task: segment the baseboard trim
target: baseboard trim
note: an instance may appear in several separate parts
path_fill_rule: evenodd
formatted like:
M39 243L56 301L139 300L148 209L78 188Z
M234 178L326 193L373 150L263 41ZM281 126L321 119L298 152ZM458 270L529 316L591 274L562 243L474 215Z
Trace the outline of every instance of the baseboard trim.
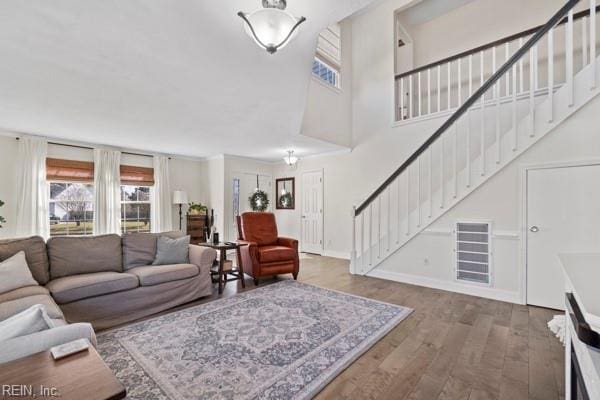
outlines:
M438 279L408 274L376 269L367 274L367 276L420 286L454 292L469 295L518 304L522 304L519 292L512 292L488 287L467 285L456 282L451 282Z
M322 252L322 256L344 259L346 260L350 260L350 256L349 253L336 251L329 250L325 250Z

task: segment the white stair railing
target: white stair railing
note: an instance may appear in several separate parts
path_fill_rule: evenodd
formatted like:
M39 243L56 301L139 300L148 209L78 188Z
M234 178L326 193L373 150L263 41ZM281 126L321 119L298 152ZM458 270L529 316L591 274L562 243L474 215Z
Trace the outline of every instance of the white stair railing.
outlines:
M579 12L576 19L572 9L580 0L569 0L549 22L533 33L512 56L506 51L507 61L501 66L496 66L497 46L490 47L494 64L486 81L484 50L480 50L477 57L468 56L468 79L467 88L469 96L441 127L359 206L352 209L352 273L366 274L534 143L558 121L566 119L566 114L576 102L575 91L585 74L586 87L592 90L596 88L596 0L590 0L586 19ZM420 101L422 80L421 71L416 73L417 94L413 96L413 75L404 77L397 81L402 90L406 78L410 95L406 100L399 96L400 105L408 104L408 109L401 109L398 115L411 118L433 110L430 94L437 93L437 112L443 95L439 85L432 91L430 85L432 75L440 82L442 65L435 65L435 73L426 72L425 108ZM588 25L580 38L586 37L585 45L576 64L573 40L574 20ZM556 32L564 28L564 52L555 52ZM476 59L478 63L478 87L473 91L473 63ZM540 87L540 66L545 66L546 87ZM462 91L460 82L457 87L457 99L461 101ZM547 60L540 58L540 49L544 49ZM447 106L451 106L451 98L448 93ZM546 46L540 46L543 39L547 41ZM460 60L456 70L460 71Z
M493 75L497 68L497 62L506 61L519 49L523 46L525 40L533 35L541 27L537 27L496 41L457 55L399 74L395 76L396 108L396 121L400 123L454 111L462 104L464 100L472 95L474 86L478 81L480 88L485 75ZM588 11L582 11L561 22L561 25L573 25L564 29L566 43L575 47L567 49L569 54L580 53L582 58L582 65L588 65L588 60L596 60L596 48L589 45L595 37L596 22L595 13L592 17ZM515 73L518 83L517 94L525 93L528 82L534 80L536 89L546 89L555 84L569 83L565 80L574 74L560 75L556 82L553 75L545 74L546 79L540 83L539 65L523 58L519 60ZM504 96L510 96L511 80L506 78ZM596 0L590 0L590 10L596 10ZM574 44L574 32L580 32L580 39ZM504 61L495 55L501 53L504 47ZM440 80L444 69L448 78L444 81ZM548 50L553 44L553 38L548 37ZM442 104L442 96L445 91L446 101ZM474 70L475 61L480 65ZM527 68L531 75L526 77ZM539 60L537 54L533 59ZM422 84L423 79L427 84ZM595 80L591 83L595 86ZM496 95L490 95L491 99Z

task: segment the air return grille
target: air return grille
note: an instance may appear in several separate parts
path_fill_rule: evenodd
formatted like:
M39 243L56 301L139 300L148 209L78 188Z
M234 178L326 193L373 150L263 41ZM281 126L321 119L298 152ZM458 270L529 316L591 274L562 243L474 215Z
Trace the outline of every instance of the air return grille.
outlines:
M491 284L490 257L490 240L491 234L490 223L486 222L458 222L456 225L456 276L459 281L471 282L485 284Z

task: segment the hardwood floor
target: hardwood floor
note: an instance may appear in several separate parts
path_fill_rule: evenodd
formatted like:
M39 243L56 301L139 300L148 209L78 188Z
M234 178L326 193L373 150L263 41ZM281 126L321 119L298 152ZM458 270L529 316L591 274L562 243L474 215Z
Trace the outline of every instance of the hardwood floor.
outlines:
M315 256L308 259L302 259L299 280L307 283L413 308L414 312L331 382L316 398L321 399L417 399L434 400L467 399L471 400L488 399L514 400L527 399L551 400L564 398L564 348L545 325L557 311L496 301L449 292L348 274L348 261L332 258ZM230 296L243 289L237 282L226 286L223 296ZM247 291L255 287L251 279L246 280ZM194 304L210 301L219 296L215 295ZM271 280L260 284L276 282Z

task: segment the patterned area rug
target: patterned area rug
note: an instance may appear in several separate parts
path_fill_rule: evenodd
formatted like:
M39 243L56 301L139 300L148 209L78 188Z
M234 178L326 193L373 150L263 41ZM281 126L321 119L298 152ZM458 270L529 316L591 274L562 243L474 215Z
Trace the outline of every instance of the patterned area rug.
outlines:
M411 309L316 287L289 280L161 316L103 333L98 336L98 351L128 390L128 399L305 399L313 396L357 358L411 313Z

